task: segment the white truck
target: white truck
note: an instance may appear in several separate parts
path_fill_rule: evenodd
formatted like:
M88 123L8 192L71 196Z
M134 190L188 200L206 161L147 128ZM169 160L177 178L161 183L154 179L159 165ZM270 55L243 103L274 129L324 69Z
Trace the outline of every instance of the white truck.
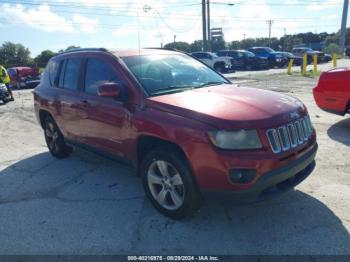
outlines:
M220 57L215 54L216 53L208 52L195 52L191 53L191 55L196 58L200 60L207 65L219 72L222 73L226 72L232 68L232 58L227 56Z

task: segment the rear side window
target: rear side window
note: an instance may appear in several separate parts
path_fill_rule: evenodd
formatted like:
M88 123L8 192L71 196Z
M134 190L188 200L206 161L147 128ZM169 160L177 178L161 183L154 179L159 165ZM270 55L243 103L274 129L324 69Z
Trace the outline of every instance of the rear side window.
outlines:
M7 71L10 77L14 78L15 76L16 78L17 72L16 74L16 70L11 68L12 69L7 69Z
M49 66L48 64L49 76L51 86L56 86L55 83L58 72L59 66L59 62L57 61L50 61Z
M201 59L205 58L204 54L202 53L196 53L192 54L193 56L199 59Z
M97 91L98 87L105 83L112 82L120 83L121 82L119 77L115 72L110 64L107 63L100 59L93 58L89 58L87 62L86 68L85 85L85 92L91 94L97 94Z
M65 89L74 90L78 90L79 85L79 81L81 64L81 59L75 58L71 59L68 59L65 63L64 70L64 74L62 87Z

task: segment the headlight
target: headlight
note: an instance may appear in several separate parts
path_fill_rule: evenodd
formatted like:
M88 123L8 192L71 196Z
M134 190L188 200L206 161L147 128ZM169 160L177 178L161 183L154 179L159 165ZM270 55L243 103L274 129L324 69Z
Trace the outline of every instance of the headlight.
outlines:
M211 141L216 147L223 149L239 150L248 149L258 149L262 148L261 142L258 135L256 130L238 130L236 131L213 131L208 133Z

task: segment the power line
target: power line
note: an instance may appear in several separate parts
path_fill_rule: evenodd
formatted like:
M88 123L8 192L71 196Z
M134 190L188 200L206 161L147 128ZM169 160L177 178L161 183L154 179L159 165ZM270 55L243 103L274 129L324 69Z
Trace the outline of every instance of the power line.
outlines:
M136 17L137 13L132 11L128 14L120 13L115 14L108 12L109 13L103 12L83 12L79 9L79 14L89 15L96 16L100 16L123 17ZM286 18L273 18L274 21L287 21L304 20L308 20L319 19L319 17L290 17ZM257 18L251 17L253 18L240 17L230 16L230 18L241 21L250 22L254 22L269 19L271 18L263 17ZM201 16L200 14L196 15L188 14L177 14L177 17L193 18L195 20L199 19ZM69 10L55 10L55 12L60 13L68 13L76 14L77 12ZM227 14L226 14L222 16L218 15L211 15L212 18L220 18L225 19L227 18ZM24 2L22 2L23 5L27 5L42 6L42 4L36 3L24 4ZM162 17L164 18L171 17L174 15L170 14L163 14ZM7 3L11 4L15 2L0 0L0 3ZM143 17L147 18L150 16L144 15L139 15L139 17ZM64 7L65 8L70 8L73 6L60 6L60 8ZM88 7L86 7L90 10L92 9Z
M86 3L72 2L60 2L58 3L57 1L53 2L42 1L42 2L37 1L23 0L13 0L15 1L4 0L0 1L0 2L5 3L13 4L34 5L32 6L39 5L48 4L49 6L56 7L82 8L105 9L109 9L112 7L116 8L123 7L127 6L128 7L132 6L134 4L131 2L118 2L114 3L110 2L101 3L101 2L90 4ZM159 8L164 7L173 7L171 8L180 7L184 7L196 5L199 5L199 3L189 2L182 2L181 4L177 3L169 3L162 5L155 5L153 6Z
M37 25L41 25L64 26L69 25L82 26L87 25L91 25L86 23L70 22L71 21L63 22L50 22L38 20L28 20L28 22L22 21L17 21L5 19L0 19L0 22L4 24L11 25L11 24L18 25L32 25L29 23L36 23ZM120 27L133 29L135 28L139 28L145 30L150 30L150 31L154 30L154 27L150 27L142 26L139 27L135 25L115 24L100 23L94 26L95 27L100 28L104 28L119 29ZM181 33L181 30L184 30L184 32L188 31L194 28L194 26L189 26L191 27L183 27L171 28L176 30ZM323 28L325 27L332 28L336 26L337 25L331 25L329 23L325 24L319 24L317 25ZM303 29L314 29L315 25L303 25ZM266 28L262 27L255 27L255 25L253 29L258 30L262 30ZM231 26L226 26L223 28L228 29L235 29L235 27ZM283 29L286 27L277 26L273 28L279 29Z

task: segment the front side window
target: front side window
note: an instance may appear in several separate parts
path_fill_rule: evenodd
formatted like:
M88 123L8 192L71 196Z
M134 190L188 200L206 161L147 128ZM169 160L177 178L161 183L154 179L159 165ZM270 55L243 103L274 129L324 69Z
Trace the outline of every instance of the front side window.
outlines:
M81 59L76 58L72 58L67 60L65 66L64 74L63 87L65 89L74 90L78 90L79 86L79 82L81 63Z
M254 53L250 52L245 52L244 54L248 57L255 57Z
M155 55L149 55L125 57L122 59L149 95L154 96L169 93L174 93L196 88L200 88L205 86L217 84L230 83L225 79L207 66L188 56L183 54L159 54Z
M91 94L97 94L98 87L105 83L112 82L120 82L118 75L116 74L111 65L101 60L102 59L90 58L92 59L88 59L86 67L85 86L85 92Z

